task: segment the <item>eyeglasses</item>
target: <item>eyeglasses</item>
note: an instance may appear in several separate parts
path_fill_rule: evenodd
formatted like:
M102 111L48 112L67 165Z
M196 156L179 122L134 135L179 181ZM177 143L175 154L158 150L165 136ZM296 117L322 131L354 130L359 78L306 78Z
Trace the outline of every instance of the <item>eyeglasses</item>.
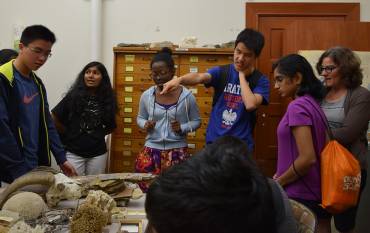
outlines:
M338 66L330 65L328 66L320 66L319 68L320 74L324 72L324 71L329 74L333 72L332 71L336 69L337 67Z
M44 56L46 58L50 58L52 55L52 53L48 51L46 52L39 48L36 48L29 46L26 47L28 48L35 54L39 56Z

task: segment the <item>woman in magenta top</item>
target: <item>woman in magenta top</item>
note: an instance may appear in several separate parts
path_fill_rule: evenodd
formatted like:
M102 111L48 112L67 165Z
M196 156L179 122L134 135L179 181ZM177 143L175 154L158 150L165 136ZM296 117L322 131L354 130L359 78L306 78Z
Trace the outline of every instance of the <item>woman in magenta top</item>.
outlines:
M328 222L326 217L327 213L319 205L321 201L320 154L326 144L326 123L325 116L321 109L319 104L324 95L324 88L320 81L315 77L311 66L304 57L296 54L292 54L284 57L277 61L273 66L275 82L275 88L283 98L289 98L293 99L288 106L286 112L280 122L277 129L278 143L278 158L277 171L274 177L283 187L289 197L303 203L315 212L319 220L319 229L324 230L318 232L326 232Z

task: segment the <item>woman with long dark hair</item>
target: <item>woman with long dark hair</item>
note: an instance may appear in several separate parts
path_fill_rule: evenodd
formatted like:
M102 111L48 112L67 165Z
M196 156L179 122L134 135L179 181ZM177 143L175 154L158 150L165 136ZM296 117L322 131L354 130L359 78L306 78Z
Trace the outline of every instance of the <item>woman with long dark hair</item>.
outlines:
M326 121L325 116L320 107L320 102L324 95L324 88L321 82L315 76L312 67L304 57L296 54L292 54L279 59L273 66L275 82L275 88L282 97L294 99L289 104L286 112L280 122L277 129L278 143L278 158L277 171L274 177L283 187L289 197L307 206L313 210L319 219L318 232L329 232L330 227L330 223L327 219L327 212L320 206L321 198L320 154L326 144Z
M52 115L56 124L57 129L66 148L68 160L73 164L77 171L78 175L87 175L104 173L107 157L107 152L105 136L111 133L116 127L115 118L117 107L116 97L113 91L108 73L105 67L102 63L94 61L89 63L82 69L74 83L65 96L52 111Z

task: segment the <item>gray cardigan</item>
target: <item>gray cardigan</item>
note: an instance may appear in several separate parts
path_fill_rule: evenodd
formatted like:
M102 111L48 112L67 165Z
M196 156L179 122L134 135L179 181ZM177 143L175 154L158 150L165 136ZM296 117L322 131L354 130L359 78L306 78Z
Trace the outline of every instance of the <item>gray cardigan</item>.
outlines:
M367 169L367 158L369 154L367 145L368 143L366 133L367 135L368 123L370 120L370 91L363 87L360 86L354 89L349 89L347 96L344 103L344 109L345 117L341 128L332 129L333 134L335 139L349 150L359 161L362 169Z

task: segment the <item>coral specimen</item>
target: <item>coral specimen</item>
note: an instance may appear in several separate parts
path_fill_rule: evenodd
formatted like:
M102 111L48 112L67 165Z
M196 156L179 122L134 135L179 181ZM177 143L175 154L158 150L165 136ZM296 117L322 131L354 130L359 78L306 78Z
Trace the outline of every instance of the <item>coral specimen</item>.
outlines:
M100 208L103 212L108 213L110 213L113 208L116 207L116 203L113 199L112 197L111 197L106 193L102 191L92 191L91 190L86 198L85 203L90 203L88 204L94 205Z
M42 227L38 225L34 228L33 228L24 222L24 221L20 221L11 227L8 233L44 233L45 231Z
M108 215L102 211L103 210L98 207L87 203L81 205L73 216L71 221L70 226L71 233L100 233L102 232L102 228L108 223Z
M22 217L26 220L30 220L38 218L43 212L47 210L47 206L41 196L35 193L31 192L22 192L13 196L5 202L4 207L3 205L3 210L7 210L19 213L20 217Z

